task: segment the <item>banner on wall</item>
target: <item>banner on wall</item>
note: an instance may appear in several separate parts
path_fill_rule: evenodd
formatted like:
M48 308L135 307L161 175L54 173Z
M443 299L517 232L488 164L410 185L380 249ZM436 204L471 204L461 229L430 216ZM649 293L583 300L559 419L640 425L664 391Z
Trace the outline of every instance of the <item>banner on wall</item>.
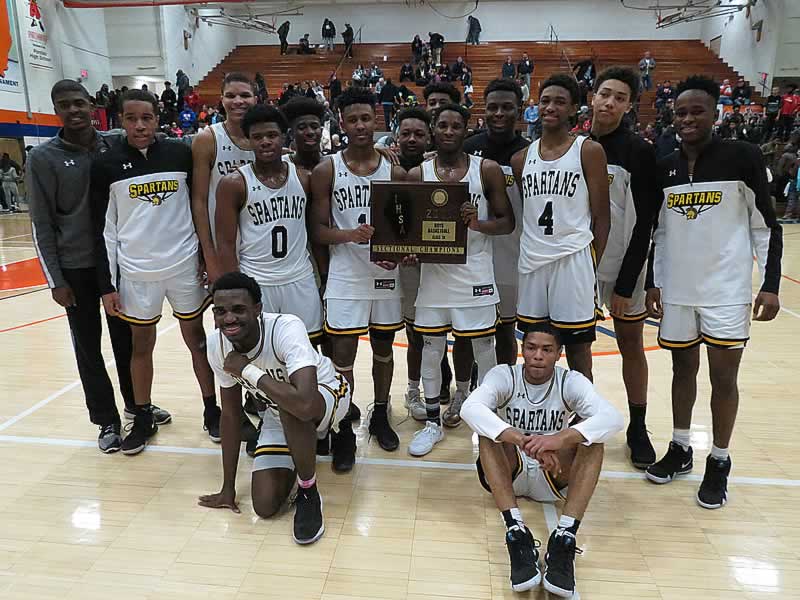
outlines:
M15 31L14 13L12 4L15 0L0 0L0 91L19 93L23 91L19 59L19 52L13 32Z
M22 17L24 35L27 47L26 52L26 61L31 67L50 70L54 68L50 36L47 32L41 6L38 0L25 0L27 11Z

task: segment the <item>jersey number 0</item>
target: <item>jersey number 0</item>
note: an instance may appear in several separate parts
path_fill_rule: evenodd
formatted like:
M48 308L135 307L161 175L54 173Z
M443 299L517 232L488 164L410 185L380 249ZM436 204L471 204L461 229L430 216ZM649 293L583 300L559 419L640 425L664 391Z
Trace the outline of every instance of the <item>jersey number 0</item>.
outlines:
M272 254L274 258L284 258L287 254L287 230L285 226L279 225L273 228L271 233L272 243Z

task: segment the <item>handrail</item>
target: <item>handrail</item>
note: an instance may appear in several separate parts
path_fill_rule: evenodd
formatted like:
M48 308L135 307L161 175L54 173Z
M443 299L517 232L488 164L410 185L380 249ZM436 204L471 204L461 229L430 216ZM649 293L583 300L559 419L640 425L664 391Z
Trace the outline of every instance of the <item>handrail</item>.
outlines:
M363 28L362 24L354 34L353 42L348 46L346 44L344 52L337 65L333 72L338 78L339 71L344 61L347 57L348 51L352 46L357 37L360 44L362 41L361 33Z

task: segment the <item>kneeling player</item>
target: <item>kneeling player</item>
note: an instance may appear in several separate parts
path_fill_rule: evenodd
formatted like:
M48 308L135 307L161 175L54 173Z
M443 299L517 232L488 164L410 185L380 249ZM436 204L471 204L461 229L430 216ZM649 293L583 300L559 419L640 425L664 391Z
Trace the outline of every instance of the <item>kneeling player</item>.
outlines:
M221 388L222 420L223 487L219 493L200 497L200 505L213 508L230 508L237 512L235 484L240 442L239 419L243 387L267 404L254 461L251 488L254 511L264 519L278 512L289 495L296 474L298 485L293 539L300 544L310 544L319 539L324 531L322 501L315 481L316 442L347 413L350 402L350 388L343 376L336 373L330 360L314 351L302 320L293 315L262 313L261 290L255 279L240 273L228 273L217 280L214 287L214 317L216 330L208 336L208 357Z
M557 529L551 533L545 558L544 587L553 594L570 598L575 589L574 564L577 530L594 491L602 467L604 443L623 428L623 417L610 403L599 395L589 380L579 373L555 366L563 347L557 330L549 323L536 323L529 327L523 340L523 364L495 366L464 403L460 415L479 436L478 476L484 488L491 492L507 528L506 541L511 561L511 582L513 591L525 591L539 584L542 578L538 563L537 542L525 525L516 500L516 496L525 496L540 502L566 501ZM572 427L568 425L574 413L581 421Z

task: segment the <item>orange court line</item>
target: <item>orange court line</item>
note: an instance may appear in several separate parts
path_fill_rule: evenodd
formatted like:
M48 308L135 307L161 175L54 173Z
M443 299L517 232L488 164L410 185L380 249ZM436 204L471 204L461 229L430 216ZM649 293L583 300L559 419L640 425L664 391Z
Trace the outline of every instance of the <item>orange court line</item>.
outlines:
M65 317L67 313L63 313L58 315L39 320L34 321L26 323L12 327L0 330L0 334L24 328L46 322Z
M1 265L0 266L0 291L16 290L43 285L47 283L38 258L32 258Z

